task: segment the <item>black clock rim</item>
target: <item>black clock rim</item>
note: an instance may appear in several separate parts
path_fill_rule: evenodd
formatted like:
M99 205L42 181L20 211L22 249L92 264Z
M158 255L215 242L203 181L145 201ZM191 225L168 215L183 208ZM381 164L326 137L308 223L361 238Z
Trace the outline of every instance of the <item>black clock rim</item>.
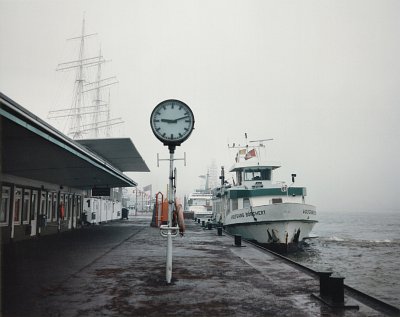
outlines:
M180 100L176 99L167 99L163 101L156 105L151 114L150 119L150 125L153 133L156 137L158 139L165 145L168 146L172 145L173 146L180 146L181 144L182 143L188 139L194 129L195 119L192 111L190 107L184 102ZM174 140L165 139L158 135L154 129L152 122L152 120L154 113L161 105L168 102L175 102L183 104L189 111L193 120L192 128L183 138Z

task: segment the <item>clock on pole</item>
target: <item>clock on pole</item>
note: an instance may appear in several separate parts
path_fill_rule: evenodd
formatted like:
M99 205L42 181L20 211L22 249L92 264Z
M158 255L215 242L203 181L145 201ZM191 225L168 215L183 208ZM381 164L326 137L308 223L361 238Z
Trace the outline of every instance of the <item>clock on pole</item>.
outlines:
M155 136L165 145L169 146L170 150L175 148L188 139L194 128L194 121L195 123L193 112L187 104L179 100L173 99L168 99L158 104L152 112L150 119L150 125Z
M173 164L174 160L182 160L173 158L176 146L180 146L191 134L194 128L194 116L192 111L188 105L180 100L172 99L168 99L158 104L153 110L150 117L150 125L155 136L169 149L170 157L168 160L170 164L169 180L168 201L169 205L168 212L168 225L160 225L160 234L167 239L166 279L167 284L171 284L172 272L172 237L177 235L180 229L179 224L175 226L172 222L172 213L174 212L175 202L176 174ZM177 212L182 211L182 206L177 206Z

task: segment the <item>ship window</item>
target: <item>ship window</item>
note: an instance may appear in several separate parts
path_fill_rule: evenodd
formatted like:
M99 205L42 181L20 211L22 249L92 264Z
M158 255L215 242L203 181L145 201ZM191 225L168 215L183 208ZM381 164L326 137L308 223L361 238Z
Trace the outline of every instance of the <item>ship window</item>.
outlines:
M272 198L272 204L282 203L282 198Z
M245 181L260 180L271 180L271 170L269 169L246 169L244 175L244 179Z
M232 204L232 210L234 210L238 209L238 199L233 199L231 200Z
M242 172L240 171L236 171L236 175L237 181L238 184L236 185L241 185L242 183Z

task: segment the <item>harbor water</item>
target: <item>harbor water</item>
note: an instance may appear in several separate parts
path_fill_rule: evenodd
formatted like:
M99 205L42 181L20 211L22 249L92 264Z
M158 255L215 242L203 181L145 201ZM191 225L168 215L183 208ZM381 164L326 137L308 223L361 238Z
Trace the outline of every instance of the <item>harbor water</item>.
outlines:
M289 258L316 270L330 270L339 275L345 277L345 284L350 286L397 307L400 307L400 210L389 212L377 211L373 213L369 212L319 212L319 222L314 228L312 233L318 237L309 240L301 251L288 255Z

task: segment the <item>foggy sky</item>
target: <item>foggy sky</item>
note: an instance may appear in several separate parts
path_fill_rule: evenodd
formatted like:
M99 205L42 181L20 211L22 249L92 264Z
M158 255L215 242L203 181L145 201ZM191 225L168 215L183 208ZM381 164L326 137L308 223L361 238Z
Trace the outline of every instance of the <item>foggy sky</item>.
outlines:
M118 76L119 84L111 90L113 116L123 116L124 126L115 130L114 136L131 137L152 173L128 173L141 187L152 183L154 191L165 190L168 179L168 163L156 167L156 154L166 158L169 152L152 134L149 123L151 111L161 101L171 98L180 99L192 107L196 122L192 135L177 151L178 158L187 153L187 167L178 161L178 194L189 193L202 184L199 175L204 174L212 161L227 168L232 165L235 154L227 149L228 142L244 143L244 132L252 139L275 138L266 145L269 159L282 162L282 168L276 171L275 180L290 181L290 173L297 173L297 183L308 188L308 203L315 204L320 211L363 211L400 210L399 170L400 154L400 87L400 2L383 0L303 1L294 0L278 1L215 1L147 1L134 1L0 0L0 91L45 120L49 110L70 107L72 84L65 79L66 74L55 71L58 63L75 59L78 53L67 39L79 35L84 11L87 32L99 34L86 42L87 48L97 52L100 44L105 58L113 60L106 66L105 73Z

